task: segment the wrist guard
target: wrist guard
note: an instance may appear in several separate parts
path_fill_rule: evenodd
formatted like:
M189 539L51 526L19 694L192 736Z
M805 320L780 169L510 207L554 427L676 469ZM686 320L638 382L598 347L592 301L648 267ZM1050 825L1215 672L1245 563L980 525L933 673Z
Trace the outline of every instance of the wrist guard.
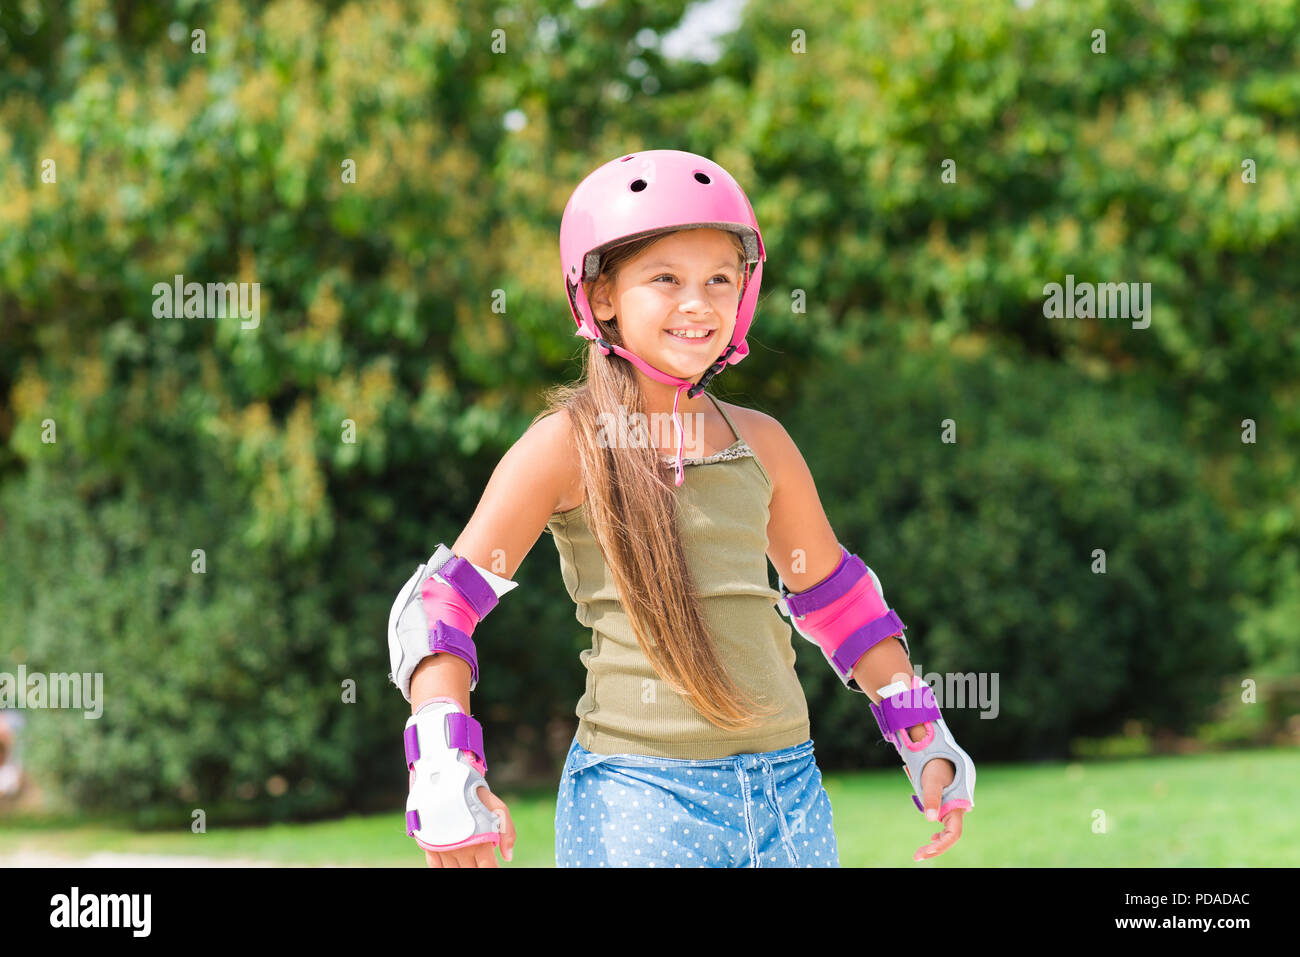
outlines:
M917 675L912 675L912 687L882 699L879 704L871 703L870 707L885 740L894 745L904 763L904 769L914 789L913 801L919 810L924 814L923 795L921 785L922 770L932 759L945 758L952 762L955 769L953 781L941 791L939 813L940 820L953 808L973 809L973 792L976 776L975 766L967 754L958 744L939 713L932 689ZM924 723L926 733L920 742L912 742L906 729ZM895 684L878 690L880 694L891 691Z
M488 809L477 795L477 788L486 785L481 725L451 697L436 697L428 701L408 719L403 737L409 776L409 793L406 808L406 833L427 851L445 851L481 843L499 845L502 822L498 815Z

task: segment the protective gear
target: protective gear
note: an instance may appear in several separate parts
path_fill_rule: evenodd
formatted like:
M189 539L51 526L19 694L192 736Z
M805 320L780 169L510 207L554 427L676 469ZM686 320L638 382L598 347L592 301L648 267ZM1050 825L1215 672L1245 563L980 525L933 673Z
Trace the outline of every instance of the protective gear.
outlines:
M853 668L869 648L889 637L897 637L910 657L907 641L902 632L906 628L894 610L887 608L878 578L856 555L850 555L841 544L841 559L835 570L819 584L801 593L791 593L779 578L780 598L776 604L799 634L816 644L843 684L850 690L866 694L853 677Z
M406 808L407 834L427 851L443 851L483 843L498 845L504 822L499 814L490 811L478 796L477 788L486 785L481 725L451 697L435 697L422 705L408 720L404 734L404 744L409 775L409 793Z
M908 644L902 633L906 626L885 603L882 586L872 570L841 546L841 561L824 581L800 594L791 593L779 578L780 594L778 605L800 635L817 644L847 689L866 693L851 675L854 667L868 649L887 637L898 637L910 659ZM934 758L948 758L955 767L954 781L942 791L939 819L954 808L972 809L975 768L969 756L957 744L935 704L933 691L915 674L909 687L901 682L877 690L883 701L869 704L884 738L898 750L915 792L912 800L923 814L921 771ZM919 742L912 742L906 729L924 723L927 735Z
M561 261L566 293L577 327L575 334L598 343L603 355L615 354L631 362L651 379L678 387L672 411L679 439L675 485L684 483L682 459L683 432L676 408L682 389L690 386L689 396L694 398L725 365L739 363L750 351L745 337L751 324L760 288L765 249L753 210L743 190L725 169L703 156L678 150L647 150L610 161L589 174L571 194L563 214L560 232ZM695 385L657 369L629 350L602 339L583 282L597 280L603 255L615 245L687 227L711 227L736 233L742 240L746 258L744 283L731 342Z
M390 610L388 635L392 671L389 676L409 703L411 675L422 659L438 651L453 654L468 662L471 669L471 691L476 687L478 679L476 648L470 637L476 624L496 606L499 597L516 587L517 583L500 577L454 554L447 546L441 543L428 561L420 565L399 593Z
M942 718L934 698L933 690L917 675L913 675L911 687L870 705L884 739L894 745L904 762L904 769L915 791L913 800L919 810L924 813L921 779L924 766L936 758L947 758L955 767L954 779L941 793L939 813L940 820L953 808L973 809L973 793L976 777L975 767L969 756L957 743ZM912 742L906 729L924 723L926 733L920 742ZM882 696L894 686L879 690Z

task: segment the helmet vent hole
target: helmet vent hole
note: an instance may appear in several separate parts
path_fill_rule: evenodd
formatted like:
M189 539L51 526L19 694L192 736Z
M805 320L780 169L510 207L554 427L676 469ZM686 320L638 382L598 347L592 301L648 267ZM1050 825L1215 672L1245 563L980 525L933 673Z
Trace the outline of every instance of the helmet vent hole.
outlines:
M635 192L643 191L648 185L643 179L637 179L630 184L630 189Z
M620 160L620 162L626 162L634 158L635 154L634 154L627 156Z
M708 184L712 181L707 174L697 171L694 175L695 180L703 184Z

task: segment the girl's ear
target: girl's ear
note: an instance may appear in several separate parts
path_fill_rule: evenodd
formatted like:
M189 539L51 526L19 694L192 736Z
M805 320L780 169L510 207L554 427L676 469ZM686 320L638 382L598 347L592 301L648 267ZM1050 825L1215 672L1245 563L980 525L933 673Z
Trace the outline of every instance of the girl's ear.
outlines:
M609 297L609 284L606 277L602 276L590 284L588 290L588 300L591 305L595 318L601 321L613 321L613 307Z

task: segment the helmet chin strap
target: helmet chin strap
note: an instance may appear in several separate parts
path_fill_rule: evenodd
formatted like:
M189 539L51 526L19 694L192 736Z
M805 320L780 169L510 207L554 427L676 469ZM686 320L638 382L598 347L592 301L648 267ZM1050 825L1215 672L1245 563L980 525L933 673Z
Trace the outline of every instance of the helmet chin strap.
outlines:
M665 384L676 386L673 410L673 419L678 439L675 486L680 487L684 482L685 475L682 457L684 446L684 434L678 412L678 404L682 389L689 387L688 396L693 398L703 390L712 378L726 366L726 360L737 347L733 341L722 354L703 374L697 383L692 384L690 380L670 375L655 368L635 354L609 342L600 337L596 337L595 342L603 348L626 359L652 379Z

